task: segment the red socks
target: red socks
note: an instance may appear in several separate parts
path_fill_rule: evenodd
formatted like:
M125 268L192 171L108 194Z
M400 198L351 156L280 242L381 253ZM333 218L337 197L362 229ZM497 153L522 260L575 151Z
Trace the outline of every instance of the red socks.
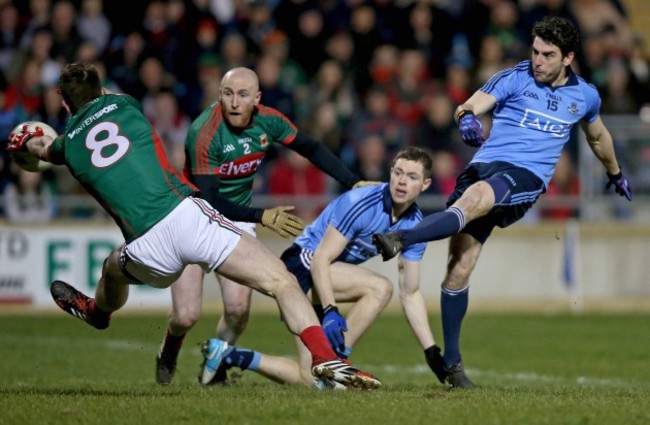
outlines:
M162 345L161 349L161 353L173 353L175 354L179 352L182 346L186 333L178 336L171 335L169 328L167 328L165 338Z
M328 341L321 327L316 325L304 329L299 336L301 340L311 353L315 364L330 360L338 359L338 358L330 346Z

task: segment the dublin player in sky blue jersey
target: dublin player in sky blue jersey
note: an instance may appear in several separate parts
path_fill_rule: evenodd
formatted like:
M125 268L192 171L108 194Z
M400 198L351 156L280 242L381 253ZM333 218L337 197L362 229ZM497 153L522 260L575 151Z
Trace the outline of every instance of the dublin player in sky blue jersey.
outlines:
M412 228L420 222L423 215L415 203L416 197L431 184L431 158L427 152L418 148L408 148L398 153L392 167L390 183L348 191L332 201L314 222L306 228L281 257L287 268L296 276L304 292L312 291L323 326L331 345L340 357L348 357L352 347L370 326L391 299L394 286L390 280L359 264L379 254L371 242L372 233ZM424 351L427 361L438 377L444 374L443 361L430 329L424 300L420 292L420 264L426 245L421 243L412 245L402 251L398 262L400 299L409 324ZM278 382L291 383L314 383L309 373L309 356L302 344L296 341L299 354L299 362L230 346L224 341L212 339L210 343L226 347L223 363L227 367L235 366L255 371ZM352 302L346 318L339 311L336 303Z
M579 32L568 20L549 16L538 22L532 30L533 39L531 59L496 74L464 104L459 106L456 113L462 140L468 144L479 148L470 163L458 178L455 189L448 201L448 209L428 216L417 226L409 231L402 231L374 235L373 241L386 261L411 244L450 238L448 268L441 287L441 307L444 342L444 358L448 382L452 387L471 388L473 384L464 373L459 345L461 324L467 310L470 275L475 266L482 248L495 226L506 227L520 219L546 189L572 127L579 123L592 151L605 168L609 182L607 188L614 186L617 193L631 201L632 194L628 180L622 173L615 155L612 137L599 116L600 99L595 88L573 72L571 68L579 42ZM490 137L485 141L481 123L477 118L494 108Z

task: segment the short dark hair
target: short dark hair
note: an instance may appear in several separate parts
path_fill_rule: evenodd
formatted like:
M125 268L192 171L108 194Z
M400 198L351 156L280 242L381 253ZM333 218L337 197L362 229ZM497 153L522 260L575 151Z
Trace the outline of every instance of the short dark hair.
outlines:
M424 179L431 178L433 165L432 162L432 157L430 152L424 149L417 147L409 147L399 151L396 155L393 161L392 166L400 159L408 160L421 163L423 167L424 175Z
M72 113L74 113L87 103L102 95L102 90L101 81L98 70L92 64L82 63L72 63L64 66L60 78L60 88L62 96Z
M532 36L537 37L560 48L561 54L565 57L572 52L576 53L580 42L580 35L578 29L569 20L555 16L546 16L535 24L532 30Z

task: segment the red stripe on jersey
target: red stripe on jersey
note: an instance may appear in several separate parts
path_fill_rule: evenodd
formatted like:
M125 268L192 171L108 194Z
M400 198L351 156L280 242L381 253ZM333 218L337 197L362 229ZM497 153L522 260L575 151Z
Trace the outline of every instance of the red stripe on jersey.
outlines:
M288 145L295 140L296 136L295 132L294 134L290 134L288 137L281 141L282 144L284 145Z
M282 113L279 111L273 108L262 105L257 105L258 112L259 114L275 116L282 118L285 122L291 126L293 130L297 132L298 131L297 126Z
M210 174L209 149L210 145L223 118L221 105L219 104L214 107L208 119L202 126L197 137L196 150L195 149L196 169L196 174Z
M163 173L170 189L180 198L183 199L185 198L176 190L175 185L170 182L168 177L170 174L178 178L183 183L191 187L196 192L198 192L198 188L191 183L186 177L180 174L170 165L162 143L155 130L151 127L153 141L154 141L155 152L159 163L162 169L168 173Z

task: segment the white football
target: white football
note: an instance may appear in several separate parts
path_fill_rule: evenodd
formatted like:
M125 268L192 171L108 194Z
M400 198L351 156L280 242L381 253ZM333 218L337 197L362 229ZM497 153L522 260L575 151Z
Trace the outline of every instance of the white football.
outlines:
M17 151L13 152L10 152L10 156L15 163L24 170L34 172L43 171L52 167L51 163L43 161L36 157L25 151ZM41 127L45 135L55 138L58 137L57 132L50 126L44 122L34 121L27 121L18 125L12 130L11 134L23 132L23 128L26 124L28 127L28 131L34 131L36 127Z

